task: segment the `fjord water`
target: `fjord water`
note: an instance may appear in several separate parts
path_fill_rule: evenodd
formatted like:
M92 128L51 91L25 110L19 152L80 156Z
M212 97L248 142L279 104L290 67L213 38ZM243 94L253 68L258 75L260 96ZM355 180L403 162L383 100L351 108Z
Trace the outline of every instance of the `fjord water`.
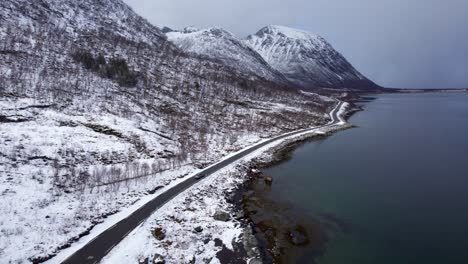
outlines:
M325 264L357 263L362 264L390 264L423 263L468 264L468 93L432 93L428 94L405 94L379 95L376 100L364 104L365 110L354 115L349 122L359 127L343 131L325 139L306 143L294 151L291 159L267 170L266 172L275 178L269 197L276 202L288 205L289 210L319 222L328 238L325 255L314 258L315 262ZM312 253L300 256L298 263L311 263Z

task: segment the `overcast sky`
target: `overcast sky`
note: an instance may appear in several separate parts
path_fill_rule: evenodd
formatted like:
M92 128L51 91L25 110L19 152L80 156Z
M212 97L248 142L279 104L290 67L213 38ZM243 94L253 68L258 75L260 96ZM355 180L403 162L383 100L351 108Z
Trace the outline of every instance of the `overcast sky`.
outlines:
M459 87L468 87L468 0L124 0L137 12L157 26L167 26L177 29L187 26L193 26L201 28L220 26L241 37L254 33L264 26L272 24L289 26L306 30L324 37L360 71L379 84L388 87L416 88Z

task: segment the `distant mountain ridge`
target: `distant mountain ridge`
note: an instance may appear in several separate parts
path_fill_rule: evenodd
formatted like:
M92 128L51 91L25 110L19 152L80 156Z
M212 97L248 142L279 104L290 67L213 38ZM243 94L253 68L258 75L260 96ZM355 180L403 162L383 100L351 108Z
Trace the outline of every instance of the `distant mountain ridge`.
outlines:
M288 83L287 79L279 72L271 67L259 54L231 33L221 28L216 27L201 30L193 27L187 27L180 31L173 30L166 33L168 40L172 42L178 47L184 51L201 55L220 61L224 64L235 68L242 72L252 75L257 75L267 80L282 84Z
M270 81L287 85L292 88L308 90L333 89L346 91L353 90L369 90L381 88L358 71L338 52L323 38L305 31L281 26L268 26L261 29L255 34L243 39L238 38L231 33L221 28L198 29L194 27L188 27L180 31L164 28L163 31L171 42L184 51L201 55L220 61L224 64L237 69L248 74L256 75Z
M256 34L249 36L243 41L262 56L272 67L280 72L290 81L304 89L325 88L331 88L338 89L343 88L364 90L381 88L359 72L338 52L323 38L305 31L281 26L267 26L258 31Z

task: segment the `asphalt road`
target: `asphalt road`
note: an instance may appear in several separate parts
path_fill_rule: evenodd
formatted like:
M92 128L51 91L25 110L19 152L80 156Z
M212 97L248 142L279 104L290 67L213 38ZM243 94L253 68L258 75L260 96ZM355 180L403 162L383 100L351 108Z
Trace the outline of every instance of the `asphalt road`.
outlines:
M294 135L308 131L317 129L333 125L339 122L338 113L343 103L341 101L331 113L332 121L326 125L296 131L278 136L262 143L245 150L231 157L205 169L192 177L169 189L152 200L137 210L126 218L122 220L102 233L68 258L62 263L69 264L92 264L97 263L108 254L110 250L116 246L120 242L133 230L141 223L157 210L173 198L189 188L199 181L195 177L201 174L205 177L223 168L233 162L272 142Z

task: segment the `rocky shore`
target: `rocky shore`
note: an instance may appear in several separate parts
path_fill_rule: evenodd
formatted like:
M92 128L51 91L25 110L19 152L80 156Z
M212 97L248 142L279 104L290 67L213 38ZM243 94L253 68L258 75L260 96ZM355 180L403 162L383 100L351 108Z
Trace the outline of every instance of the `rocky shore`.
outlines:
M273 202L264 194L270 191L270 187L274 182L274 178L262 173L263 169L276 165L289 159L293 151L299 146L309 141L320 140L338 131L353 128L349 123L341 126L336 126L325 129L320 133L304 135L287 140L249 162L245 167L246 180L232 195L228 200L234 207L244 227L243 241L242 246L250 263L289 263L297 261L296 256L301 255L301 251L307 251L307 257L324 254L327 238L322 229L319 222L313 219L308 219L298 215L291 214L291 212L285 213L289 205ZM343 114L346 119L362 109L354 105ZM311 263L311 259L306 263Z

